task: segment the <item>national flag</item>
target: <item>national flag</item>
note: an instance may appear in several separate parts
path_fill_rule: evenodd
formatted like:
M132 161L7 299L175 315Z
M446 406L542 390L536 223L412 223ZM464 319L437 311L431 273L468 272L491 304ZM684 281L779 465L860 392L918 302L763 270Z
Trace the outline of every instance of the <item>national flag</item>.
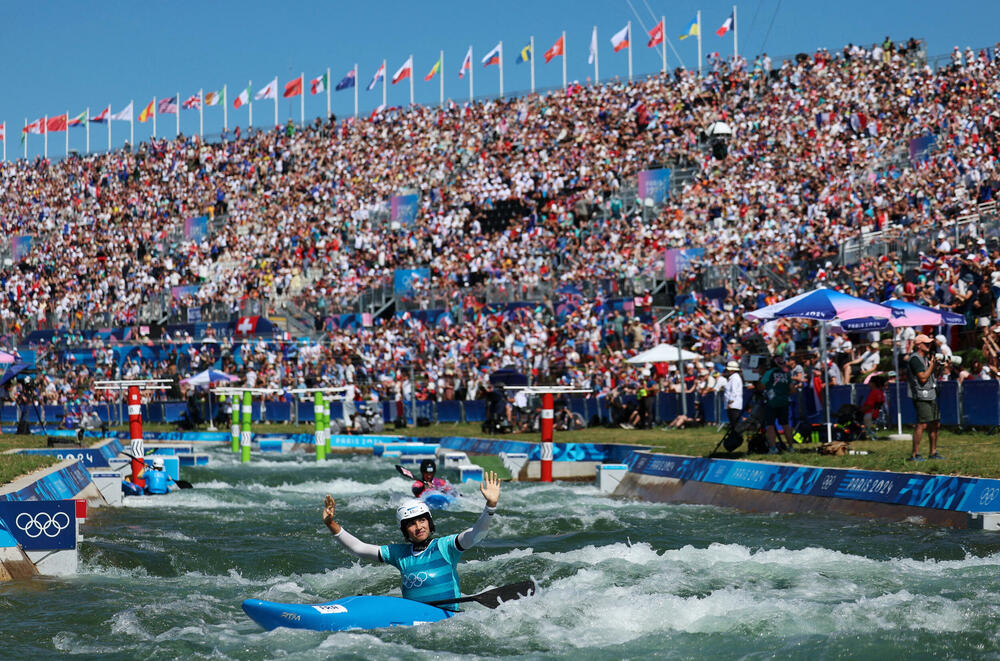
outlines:
M223 89L218 91L211 91L205 94L204 103L205 106L213 106L225 103L224 93Z
M368 85L366 89L370 91L374 89L379 80L383 79L385 75L385 63L383 62L375 73L372 79Z
M722 25L715 33L720 37L724 36L729 30L733 29L734 25L734 16L732 12Z
M654 47L663 43L665 34L664 23L662 19L649 32L649 36L648 47Z
M255 333L260 317L258 316L249 316L247 317L239 317L234 330L234 334L239 335L249 335Z
M253 98L256 100L277 99L277 85L278 87L277 76L274 79L258 91Z
M483 66L498 65L501 63L502 45L503 44L499 43L482 59Z
M334 90L339 91L350 88L355 87L356 80L355 79L355 70L352 68L336 86Z
M166 114L178 114L178 106L179 96L174 96L172 97L162 98L158 101L157 108L157 113L161 115Z
M80 127L85 126L88 119L88 111L85 110L76 116L68 119L68 127Z
M110 115L109 119L119 121L133 121L133 102L130 102L123 110L118 113Z
M236 99L234 99L234 108L239 108L249 103L249 97L251 89L249 86L246 89L242 90Z
M471 70L472 62L472 47L470 46L464 59L459 71L459 78L463 78L465 70Z
M304 82L302 74L300 76L285 84L283 94L283 98L287 98L302 95L303 91L303 84Z
M516 61L518 63L527 62L531 60L532 55L531 48L531 44L529 43L522 48Z
M46 125L46 132L63 132L67 130L67 124L68 120L67 113L52 117L48 117Z
M94 122L101 123L109 120L110 110L110 105L109 105L97 115L90 118L90 122Z
M699 36L700 30L697 17L695 17L689 24L683 33L679 37L680 41L691 36Z
M544 58L546 63L550 62L555 57L560 56L564 56L564 38L562 35L553 45L553 46L544 53Z
M593 64L597 56L598 45L597 40L597 28L598 27L594 26L592 34L592 38L590 43L588 59L588 64Z
M46 131L45 120L43 117L28 124L22 129L22 133L27 134L43 135Z
M623 29L616 33L611 38L611 43L615 52L619 52L621 50L629 47L630 43L630 26L627 24Z
M202 101L199 93L191 96L186 100L184 101L183 106L184 109L196 109L200 107Z
M392 84L396 84L404 79L411 77L412 73L413 59L411 55L399 68L394 74L392 78Z
M148 105L141 111L138 117L138 121L141 123L145 123L152 116L154 112L154 101L150 101Z
M427 75L425 76L424 80L429 81L436 75L440 73L441 67L441 60L439 59L434 65Z
M312 95L324 92L328 90L328 74L324 73L322 76L312 79L310 85L310 90Z

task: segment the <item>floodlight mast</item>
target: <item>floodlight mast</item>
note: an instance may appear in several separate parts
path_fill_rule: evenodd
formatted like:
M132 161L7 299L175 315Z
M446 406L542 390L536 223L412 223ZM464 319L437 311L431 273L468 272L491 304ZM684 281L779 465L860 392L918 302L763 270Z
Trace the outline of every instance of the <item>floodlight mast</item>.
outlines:
M131 460L132 482L141 488L145 488L144 472L145 468L141 408L142 402L140 391L147 390L165 390L173 384L173 379L127 379L125 380L95 381L94 385L95 389L114 391L127 390Z
M553 454L554 418L554 394L592 393L592 389L580 388L569 386L511 386L506 389L521 390L527 394L536 394L541 395L542 405L540 426L541 434L541 445L540 478L542 482L553 482Z

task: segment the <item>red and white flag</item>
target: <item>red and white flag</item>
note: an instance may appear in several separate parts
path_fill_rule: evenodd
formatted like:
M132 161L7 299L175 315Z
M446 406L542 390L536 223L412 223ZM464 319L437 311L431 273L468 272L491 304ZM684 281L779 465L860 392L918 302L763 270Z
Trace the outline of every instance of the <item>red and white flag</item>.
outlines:
M258 91L254 96L254 100L277 99L277 92L278 82L276 76L272 81Z
M413 61L412 54L400 67L394 74L392 78L392 84L396 84L402 80L412 76Z
M41 118L34 121L28 124L22 129L22 133L40 135L44 134L46 130L45 123L45 119Z
M252 334L255 332L260 316L250 316L248 317L239 317L234 332L237 335L247 335Z
M626 27L614 34L611 38L613 49L616 52L629 47L630 40L629 27L627 24Z
M110 111L110 105L103 110L98 114L90 118L90 122L104 122L109 119Z
M730 15L722 25L716 32L717 35L721 37L725 35L729 30L733 29L734 25L734 15L731 13Z
M464 59L459 71L459 78L463 78L466 70L471 70L473 57L472 52L472 47L470 46Z
M303 91L303 78L300 74L300 76L287 83L284 88L283 95L284 98L288 98L301 95Z
M243 90L240 93L234 100L233 104L234 108L239 108L249 103L249 99L250 87L248 87Z
M653 29L649 31L649 36L648 47L654 47L664 43L664 23L662 19Z
M561 36L553 45L553 46L544 53L544 58L546 63L550 62L554 57L561 56L565 57L564 46L564 37Z
M5 121L4 123L0 123L0 140L4 141L6 140L5 127Z
M201 105L201 97L200 93L191 96L186 100L184 101L183 106L184 109L198 109Z

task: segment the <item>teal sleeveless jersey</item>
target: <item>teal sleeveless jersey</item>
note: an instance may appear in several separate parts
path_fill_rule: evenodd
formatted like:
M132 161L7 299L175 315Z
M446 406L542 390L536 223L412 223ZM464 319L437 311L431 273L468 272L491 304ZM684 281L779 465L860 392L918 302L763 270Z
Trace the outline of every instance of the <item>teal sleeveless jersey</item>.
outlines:
M393 544L380 547L380 553L384 562L397 568L401 572L402 597L422 602L428 602L460 597L459 579L456 568L462 552L456 546L456 534L432 540L426 549L417 554L413 553L411 544Z

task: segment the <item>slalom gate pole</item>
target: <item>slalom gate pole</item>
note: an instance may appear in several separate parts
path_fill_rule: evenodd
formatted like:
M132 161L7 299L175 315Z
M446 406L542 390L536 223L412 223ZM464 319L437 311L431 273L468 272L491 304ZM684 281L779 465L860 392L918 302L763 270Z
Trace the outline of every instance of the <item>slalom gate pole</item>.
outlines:
M314 417L315 439L315 457L316 461L321 461L325 459L326 455L326 445L323 430L323 417L322 413L324 401L323 393L319 392L314 392Z
M251 427L252 405L252 393L244 390L243 395L241 411L242 412L240 439L241 463L249 463L251 459L251 440L252 436Z
M132 482L140 487L145 488L146 484L144 476L145 468L141 408L141 399L140 390L137 385L128 385L128 404L129 426L132 459L131 460Z
M323 442L325 455L330 455L330 426L331 422L330 417L330 402L324 398L322 401L322 410Z
M238 394L234 393L231 396L231 404L232 408L231 419L231 442L232 450L235 454L240 451L240 402Z
M542 448L541 449L541 482L553 482L553 476L552 464L553 458L553 450L554 398L552 393L547 392L542 394L542 406L540 423Z

